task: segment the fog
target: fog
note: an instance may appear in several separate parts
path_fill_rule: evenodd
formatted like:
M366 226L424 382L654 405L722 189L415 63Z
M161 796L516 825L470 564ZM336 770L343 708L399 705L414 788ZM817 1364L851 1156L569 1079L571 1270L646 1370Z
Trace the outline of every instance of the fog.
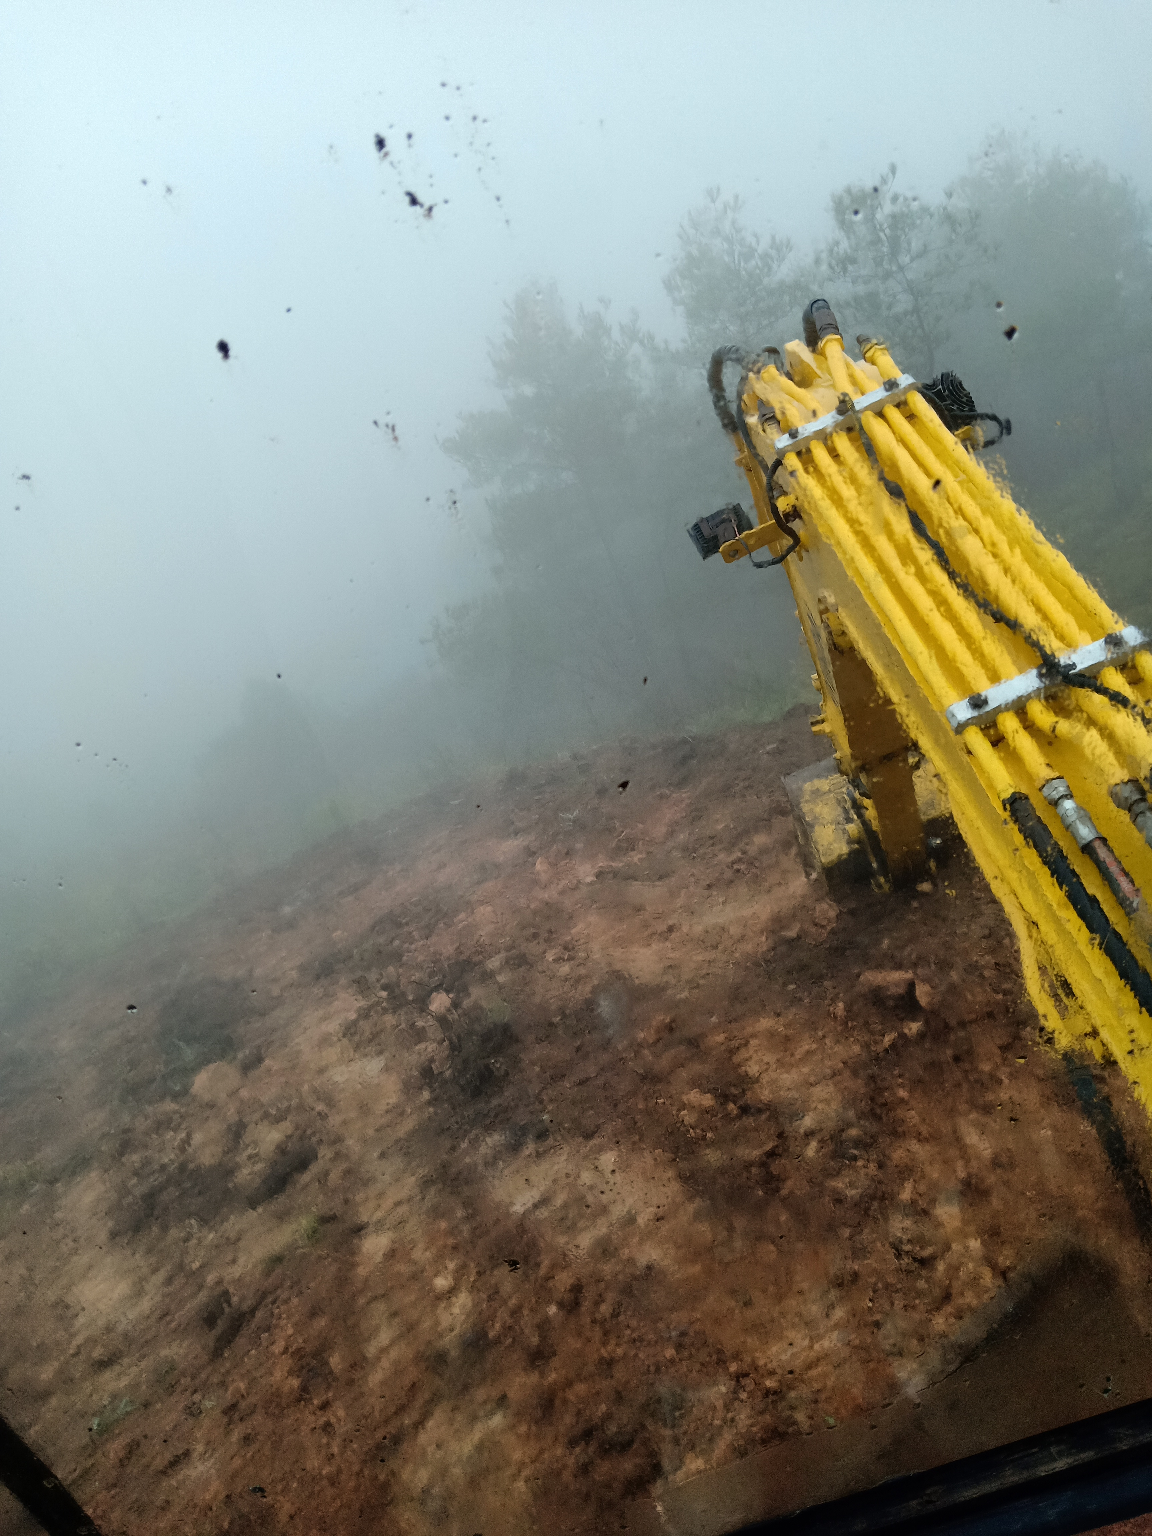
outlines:
M1 955L12 1014L61 972L246 873L450 775L487 771L617 734L702 730L717 720L785 708L808 687L784 576L699 566L683 525L742 492L708 403L702 365L744 311L691 267L693 209L701 249L725 250L719 208L740 197L727 229L793 243L777 274L741 258L751 316L776 321L751 282L822 283L852 335L871 291L836 240L830 199L848 185L941 208L947 187L978 223L933 226L939 347L908 367L957 367L980 405L1016 422L1003 459L1026 501L1133 618L1145 600L1147 421L1135 345L1150 329L1146 226L1152 122L1144 104L1152 27L1146 7L1043 2L938 14L900 3L864 13L829 4L723 13L712 7L447 5L6 7L3 25L4 346L3 757L0 769ZM799 307L771 333L734 338L753 346L799 333ZM988 156L1013 173L973 182ZM1068 401L1079 366L1092 396Z

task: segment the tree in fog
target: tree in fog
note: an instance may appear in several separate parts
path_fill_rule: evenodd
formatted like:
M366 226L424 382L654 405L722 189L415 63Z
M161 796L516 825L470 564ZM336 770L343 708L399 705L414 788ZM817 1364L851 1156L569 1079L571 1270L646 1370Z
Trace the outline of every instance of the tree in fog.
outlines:
M486 493L495 579L486 597L448 612L434 634L438 655L479 708L522 743L571 740L626 729L667 729L724 709L764 707L791 688L792 646L786 662L766 665L756 650L787 633L791 604L774 603L756 573L703 567L684 532L686 523L741 493L729 446L712 415L702 371L631 322L613 324L603 309L581 310L570 320L555 289L532 287L519 292L507 307L505 331L492 350L493 375L504 399L500 409L467 414L446 449Z
M831 197L830 210L836 233L816 256L823 288L836 295L834 305L847 337L861 332L882 336L901 365L925 380L938 373L942 354L968 301L985 255L979 211L946 192L938 203L896 189L897 167L893 163L874 183L850 184Z
M338 805L339 778L315 730L297 699L280 684L253 680L244 691L239 721L213 741L198 763L198 808L202 823L217 842L217 858L224 867L240 872L289 853L312 835L335 829L329 808Z
M1003 452L1017 493L1116 607L1135 619L1152 620L1147 574L1152 565L1152 500L1148 489L1152 458L1152 404L1143 381L1152 337L1152 251L1148 242L1149 210L1130 184L1100 165L1060 153L1042 156L1003 135L987 145L956 185L956 196L978 213L986 246L978 292L956 331L950 355L979 400L1012 417L1015 429Z
M735 344L754 352L766 343L778 344L799 334L801 309L815 296L828 297L848 339L861 330L884 337L902 364L928 378L938 370L940 354L954 328L958 310L965 307L984 255L978 211L948 194L937 204L896 189L897 168L892 165L873 183L847 185L829 199L834 236L801 260L788 237L775 232L759 233L747 226L743 202L711 188L704 203L686 216L678 232L678 254L665 281L666 291L683 318L688 350L703 357L722 344Z
M722 198L719 188L710 188L703 203L684 217L677 234L678 253L663 283L670 300L684 321L686 350L690 357L707 358L718 346L735 345L754 351L782 334L793 335L801 309L814 294L813 284L819 281L819 272L799 262L791 239L771 232L761 235L747 225L741 197Z
M683 322L684 344L669 348L631 323L613 325L602 308L567 317L556 289L526 289L514 298L491 359L502 407L466 416L447 450L487 494L495 578L486 596L447 615L436 628L437 651L474 709L526 743L567 739L575 725L597 736L626 727L654 729L705 718L710 710L770 698L782 672L791 675L792 606L778 576L699 565L682 531L689 520L747 492L708 406L702 369L715 346L732 343L754 350L798 335L802 305L818 294L832 302L850 346L857 331L883 334L899 363L922 379L946 367L959 371L981 407L1013 418L1015 429L990 462L1008 473L1020 499L1122 611L1146 623L1152 616L1146 577L1152 557L1151 408L1141 378L1152 325L1152 270L1145 208L1130 186L1101 167L1058 154L1042 159L1002 136L936 202L897 188L894 166L872 182L848 185L830 197L831 233L808 255L799 254L781 230L753 228L743 203L714 189L682 222L666 289ZM660 690L638 691L644 674L661 677Z

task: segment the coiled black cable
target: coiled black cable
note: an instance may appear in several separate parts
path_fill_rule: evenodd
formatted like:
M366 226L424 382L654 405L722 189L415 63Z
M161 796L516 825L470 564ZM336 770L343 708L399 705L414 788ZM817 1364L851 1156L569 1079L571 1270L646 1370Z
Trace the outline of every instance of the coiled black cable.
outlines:
M782 462L778 457L770 467L757 449L749 433L741 405L750 368L757 359L748 359L736 346L726 346L715 351L710 359L707 376L714 409L725 431L731 436L740 436L764 476L766 497L773 522L789 541L789 545L782 553L767 560L757 560L743 538L737 538L756 569L768 569L782 564L801 544L799 536L782 518L776 504L772 478ZM735 412L728 400L723 380L723 369L727 362L738 362L743 369L738 386ZM775 347L763 349L759 357L768 354L780 355Z
M1012 428L1010 419L976 410L973 398L956 373L945 371L929 382L920 386L922 395L933 407L949 430L955 432L961 428L980 422L995 422L999 430L996 438L972 444L980 449L996 446L1005 436L1011 436Z

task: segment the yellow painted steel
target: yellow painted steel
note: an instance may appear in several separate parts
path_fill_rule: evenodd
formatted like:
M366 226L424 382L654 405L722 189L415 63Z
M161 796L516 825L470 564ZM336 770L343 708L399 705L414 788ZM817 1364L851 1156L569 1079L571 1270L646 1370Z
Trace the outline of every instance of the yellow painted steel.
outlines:
M893 707L910 744L927 756L943 783L957 827L1014 925L1027 992L1060 1048L1083 1047L1120 1063L1146 1107L1152 1109L1152 1021L1006 809L1010 797L1023 792L1092 897L1145 971L1152 969L1147 908L1130 917L1038 790L1052 779L1062 777L1141 891L1152 899L1152 849L1111 796L1112 787L1134 778L1147 788L1152 759L1152 735L1136 714L1093 692L1067 687L956 736L944 714L949 706L1036 666L1040 658L1023 638L985 614L956 586L908 519L911 506L968 586L1058 654L1120 630L1121 621L975 456L974 428L953 434L923 395L913 389L898 404L844 417L844 428L785 453L773 476L777 507L801 542L785 563L802 628L816 665L823 708L813 727L831 738L842 773L853 774L861 760L835 687L836 652L854 648ZM736 408L764 465L774 463L776 439L901 375L883 343L862 339L863 358L851 359L838 336L827 336L816 349L790 341L781 368L772 363L747 375ZM763 471L740 437L732 438L751 487L759 526L719 551L729 564L760 548L781 555L788 543L771 516ZM1152 711L1152 656L1142 653L1100 673L1099 682ZM907 506L885 489L875 463L902 490Z

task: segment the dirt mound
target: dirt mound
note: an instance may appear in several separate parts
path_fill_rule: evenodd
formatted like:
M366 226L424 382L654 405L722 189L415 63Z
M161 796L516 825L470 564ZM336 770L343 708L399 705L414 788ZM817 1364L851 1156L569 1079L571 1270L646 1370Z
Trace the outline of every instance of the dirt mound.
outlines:
M9 1326L0 1349L11 1414L110 1531L233 1531L594 1531L643 1521L644 1500L774 1443L870 1416L927 1389L981 1341L1002 1298L1039 1252L1103 1255L1127 1306L1148 1327L1144 1253L1124 1192L1022 993L1008 924L963 852L924 890L884 897L864 888L836 906L804 878L780 777L820 752L796 714L772 726L654 744L623 744L426 800L302 856L93 981L36 1023L43 1056L20 1061L22 1092L5 1119L0 1248ZM1147 1166L1147 1132L1113 1073L1095 1071L1127 1141ZM1109 1385L1111 1403L1150 1389L1137 1375Z

